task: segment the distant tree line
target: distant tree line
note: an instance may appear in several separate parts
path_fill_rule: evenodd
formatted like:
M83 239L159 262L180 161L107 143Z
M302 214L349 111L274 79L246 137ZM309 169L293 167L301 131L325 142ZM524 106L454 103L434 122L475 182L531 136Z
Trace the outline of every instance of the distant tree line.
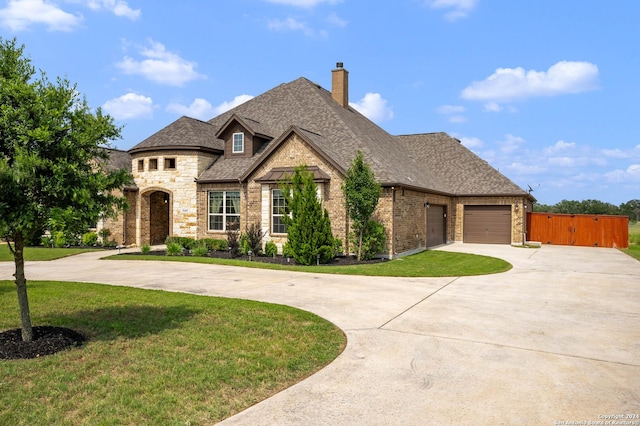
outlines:
M631 221L636 221L640 220L640 199L634 199L616 206L610 203L590 199L582 201L568 200L563 200L558 203L553 205L541 204L534 204L534 212L545 212L571 214L595 214L618 215L628 216Z

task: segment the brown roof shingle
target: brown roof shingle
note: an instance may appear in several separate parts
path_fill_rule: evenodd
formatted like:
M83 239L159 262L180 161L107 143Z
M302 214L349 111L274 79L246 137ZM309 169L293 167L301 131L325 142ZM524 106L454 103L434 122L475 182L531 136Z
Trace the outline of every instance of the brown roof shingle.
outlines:
M392 136L351 107L344 108L333 100L330 92L303 77L288 83L282 84L206 122L183 117L136 146L129 152L136 152L161 148L168 149L176 146L195 147L222 152L224 143L215 136L235 115L257 133L275 138L263 145L258 153L251 158L220 158L197 179L202 182L238 181L244 178L275 150L290 132L295 131L342 172L348 169L352 160L360 149L383 186L400 185L451 195L526 195L528 194L453 138L444 133Z
M130 149L128 153L134 153L157 150L158 149L191 149L202 150L212 152L221 152L223 149L223 141L216 138L215 132L210 124L199 120L183 116Z

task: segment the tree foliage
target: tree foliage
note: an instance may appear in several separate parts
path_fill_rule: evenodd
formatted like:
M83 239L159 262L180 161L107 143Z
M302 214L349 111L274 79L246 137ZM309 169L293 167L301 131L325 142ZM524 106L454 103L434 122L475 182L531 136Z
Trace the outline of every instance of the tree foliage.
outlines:
M285 202L285 214L281 217L287 228L288 237L287 246L292 253L297 263L304 265L310 265L315 263L319 257L320 263L326 263L334 257L334 241L328 211L323 209L317 193L317 186L314 181L313 173L309 172L306 166L295 167L294 173L289 180L281 183L281 189Z
M616 215L624 215L635 221L640 220L640 199L634 199L622 204L619 206L597 200L589 199L580 201L574 200L567 200L565 199L553 205L541 204L534 204L534 212L544 212L570 214L593 214Z
M358 151L349 168L342 188L345 199L347 211L352 223L356 238L357 259L362 260L363 240L366 239L366 232L375 228L368 225L375 210L382 192L381 186L370 167L364 160L362 151Z
M0 39L0 236L8 242L16 264L16 282L20 307L23 340L32 340L32 335L26 290L23 251L25 240L32 241L38 238L50 220L75 224L96 222L98 218L126 207L126 200L111 192L130 182L131 177L126 170L107 171L105 166L109 156L107 148L110 142L120 136L120 129L114 125L111 117L102 114L101 110L91 111L85 100L68 80L59 78L53 84L42 72L38 77L30 60L24 56L24 46L18 46L16 40L4 40Z

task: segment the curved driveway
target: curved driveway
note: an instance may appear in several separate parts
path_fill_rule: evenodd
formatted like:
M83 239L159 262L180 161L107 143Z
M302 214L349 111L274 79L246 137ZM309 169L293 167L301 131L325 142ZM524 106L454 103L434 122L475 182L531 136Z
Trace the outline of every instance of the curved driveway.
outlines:
M309 378L223 422L227 425L329 425L523 424L542 425L573 424L614 420L605 416L640 415L640 263L615 249L549 246L533 249L493 245L451 244L440 249L501 257L514 265L509 273L475 277L421 278L358 277L300 273L169 262L99 261L101 254L91 253L51 262L27 263L27 278L84 281L250 299L290 305L311 311L337 324L348 336L348 347L333 363ZM13 263L0 262L0 279L12 279ZM640 418L619 420L640 422Z

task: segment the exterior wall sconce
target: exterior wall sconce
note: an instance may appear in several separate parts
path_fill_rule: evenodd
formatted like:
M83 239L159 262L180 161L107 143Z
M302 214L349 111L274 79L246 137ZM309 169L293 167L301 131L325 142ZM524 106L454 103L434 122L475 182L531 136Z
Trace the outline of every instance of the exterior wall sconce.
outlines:
M165 193L163 196L163 200L165 204L168 204L169 199L169 195Z
M515 206L515 211L518 211L519 210L519 206L517 203Z
M424 203L424 206L427 208L431 207L430 206L430 204L428 201Z

